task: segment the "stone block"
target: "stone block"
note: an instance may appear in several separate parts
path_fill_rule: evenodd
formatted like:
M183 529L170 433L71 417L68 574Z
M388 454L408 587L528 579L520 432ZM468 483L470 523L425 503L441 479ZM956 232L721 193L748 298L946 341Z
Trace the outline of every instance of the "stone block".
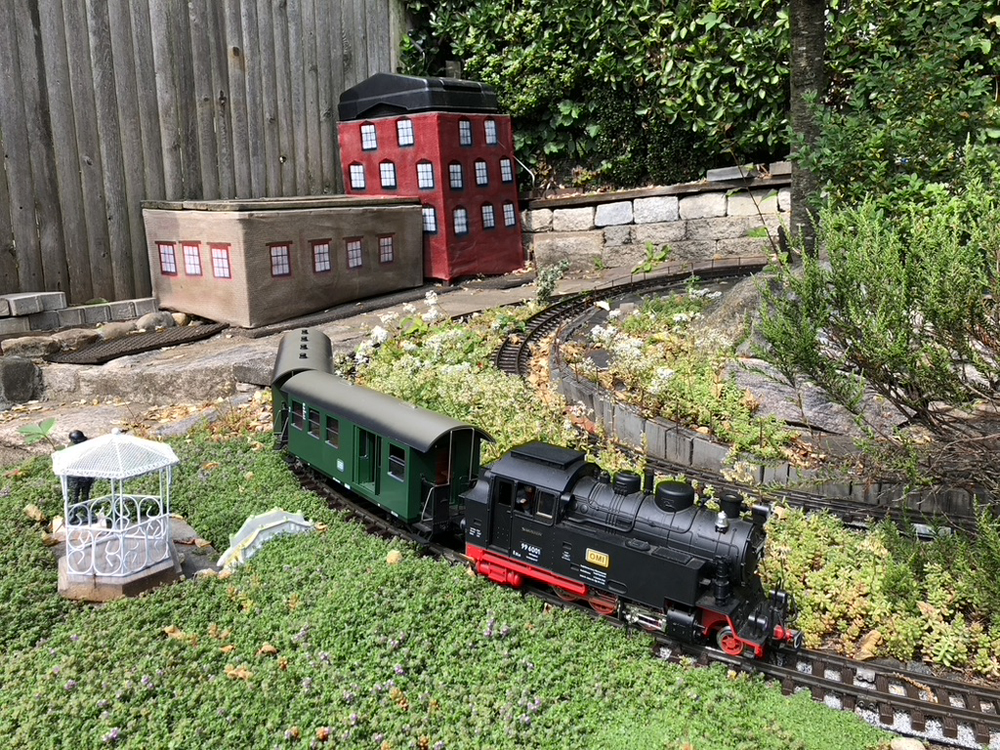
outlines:
M160 328L168 328L177 326L172 314L166 311L157 311L159 312L148 313L142 316L135 322L136 328L147 330L154 330Z
M779 211L784 212L790 211L791 207L791 188L781 188L778 192L778 205Z
M85 324L94 325L106 322L110 320L110 309L108 304L98 304L96 305L86 305L81 308L83 313Z
M77 327L83 325L85 320L83 307L68 307L56 312L59 322L59 328Z
M729 452L729 446L713 442L707 438L695 437L693 442L691 460L692 467L717 471L721 469Z
M158 307L156 299L153 297L148 297L144 298L139 298L132 300L135 309L135 313L138 318L145 314L157 311Z
M648 243L652 243L657 247L686 239L687 228L685 222L666 222L635 225L635 243L644 247Z
M28 316L29 326L32 331L51 331L59 328L60 320L57 311L42 311L44 312L35 313Z
M135 304L130 300L126 300L109 303L110 317L111 321L123 321L130 320L136 317L135 308Z
M100 334L95 329L87 329L75 328L62 331L52 334L53 339L59 342L61 350L66 351L76 350L96 342L101 338Z
M632 225L625 225L623 226L607 226L604 230L604 242L605 246L616 246L632 244L634 237Z
M552 209L535 209L522 212L522 225L525 231L530 232L552 231L553 213Z
M717 242L706 240L700 241L686 241L674 243L670 245L672 251L669 258L673 261L689 261L693 262L710 261L716 257L717 247Z
M0 296L0 317L6 317L10 315L10 305L5 297Z
M759 173L755 165L751 164L741 165L707 170L705 178L709 181L725 181L741 179L751 179L757 177Z
M40 359L47 355L60 351L61 345L57 340L50 336L26 336L15 338L9 338L2 343L4 356L9 356L36 359Z
M718 217L725 216L727 200L725 192L708 192L684 197L679 200L679 217L686 220L691 219Z
M603 232L598 231L582 232L540 233L532 237L532 250L536 267L540 268L557 264L563 260L569 261L571 269L579 271L592 271L602 255L603 247Z
M785 160L783 161L769 163L768 171L771 176L786 176L791 175L792 165L790 161Z
M629 245L605 246L602 255L602 263L607 268L624 268L630 271L646 259L645 245L631 244Z
M778 213L778 192L774 190L753 190L751 191L741 191L730 194L727 200L727 216L757 216L761 214Z
M680 217L679 210L679 199L675 196L663 196L661 197L640 198L633 200L633 215L635 224L648 224L678 221Z
M594 228L594 207L589 207L558 209L553 210L552 229L556 232L575 232L589 230Z
M645 420L637 413L631 409L617 403L615 411L614 433L618 441L637 447L642 445L645 424Z
M617 226L631 224L633 220L633 207L631 201L622 201L618 202L601 204L596 207L594 218L594 222L597 227L612 226Z
M53 400L79 398L79 376L80 366L76 365L50 363L41 369L41 389L47 399Z
M124 338L137 329L137 325L135 321L113 321L101 325L96 331L99 338L104 341L111 341Z
M728 258L733 257L743 257L759 255L769 255L773 249L767 237L756 238L751 236L742 238L724 239L718 241L715 252L718 257ZM774 241L777 242L777 236Z
M7 406L25 402L39 398L41 387L41 378L40 369L29 359L5 354L0 360L0 406Z
M11 316L25 316L43 311L43 307L42 300L39 293L19 293L4 295L0 298L7 302L8 314Z
M744 237L752 223L749 217L721 217L691 220L687 222L687 231L685 239L690 240L714 240Z
M243 363L234 364L233 373L236 381L240 383L247 383L258 386L266 387L271 385L271 379L273 368L273 364L262 359L257 361L249 360Z
M27 318L9 317L4 318L0 318L0 335L7 335L20 333L24 333L30 331L30 325Z

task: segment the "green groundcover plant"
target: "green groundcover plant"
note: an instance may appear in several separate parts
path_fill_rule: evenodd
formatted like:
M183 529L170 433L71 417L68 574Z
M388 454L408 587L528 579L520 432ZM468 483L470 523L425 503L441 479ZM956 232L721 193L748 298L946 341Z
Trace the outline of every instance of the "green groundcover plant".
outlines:
M60 511L59 488L47 459L38 459L6 475L0 486L0 552L6 571L0 609L3 657L0 661L0 735L11 748L331 747L388 748L822 748L875 748L885 736L850 715L830 711L805 695L783 698L778 687L719 669L682 669L652 658L647 636L618 630L577 614L554 610L401 545L376 539L323 506L316 495L300 490L270 440L243 433L221 439L202 429L173 443L181 461L174 493L175 507L219 548L245 517L279 504L326 525L324 531L274 540L230 577L207 577L166 587L136 599L89 607L57 598L55 557L43 545L40 525L22 512L28 502L50 516Z

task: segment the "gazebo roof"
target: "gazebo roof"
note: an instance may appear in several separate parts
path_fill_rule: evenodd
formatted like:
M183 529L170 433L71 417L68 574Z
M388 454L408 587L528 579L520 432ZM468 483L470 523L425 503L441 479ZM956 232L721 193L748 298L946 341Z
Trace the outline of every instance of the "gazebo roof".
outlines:
M147 440L117 432L90 439L53 453L52 457L54 473L58 476L71 476L110 479L124 479L141 476L177 464L179 460L170 446L166 444Z

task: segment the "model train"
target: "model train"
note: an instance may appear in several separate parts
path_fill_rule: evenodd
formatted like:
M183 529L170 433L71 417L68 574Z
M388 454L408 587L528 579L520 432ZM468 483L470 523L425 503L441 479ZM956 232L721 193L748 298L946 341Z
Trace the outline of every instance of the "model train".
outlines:
M694 488L680 481L666 481L653 488L653 478L623 471L612 479L577 451L538 442L517 447L487 468L480 469L480 446L489 436L477 428L346 381L332 372L330 340L318 330L298 329L285 334L279 347L272 378L275 429L280 443L294 457L394 516L401 524L429 538L458 530L475 571L498 583L518 588L528 583L551 586L563 599L584 601L602 614L618 617L629 624L689 642L713 641L729 655L749 654L759 658L781 643L799 647L802 636L787 626L791 607L785 591L765 592L756 571L764 549L764 509L754 508L751 521L740 518L743 499L734 494L723 496L718 514L695 502Z

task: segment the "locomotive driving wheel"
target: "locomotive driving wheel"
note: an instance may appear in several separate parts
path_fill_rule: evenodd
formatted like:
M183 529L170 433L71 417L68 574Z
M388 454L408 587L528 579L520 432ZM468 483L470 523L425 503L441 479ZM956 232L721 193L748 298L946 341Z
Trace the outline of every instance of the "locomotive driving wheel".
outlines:
M717 631L716 636L716 642L719 648L727 654L733 656L740 656L743 651L743 644L735 635L731 627L726 626Z
M572 602L576 601L580 598L575 594L552 584L551 588L558 598L566 602Z
M595 593L587 597L587 601L594 611L603 616L614 616L617 611L619 603L618 597L599 593Z

